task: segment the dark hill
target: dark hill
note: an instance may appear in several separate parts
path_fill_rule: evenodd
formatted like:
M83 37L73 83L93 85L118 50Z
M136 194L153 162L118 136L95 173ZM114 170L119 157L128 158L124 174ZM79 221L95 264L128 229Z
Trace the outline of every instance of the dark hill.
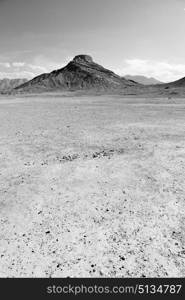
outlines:
M63 68L54 71L50 73L42 74L23 84L15 88L16 91L25 92L39 92L60 90L65 91L88 90L98 90L102 91L111 90L121 90L126 87L137 86L138 84L132 80L128 80L117 75L113 72L109 70L94 62L90 56L86 55L78 55Z

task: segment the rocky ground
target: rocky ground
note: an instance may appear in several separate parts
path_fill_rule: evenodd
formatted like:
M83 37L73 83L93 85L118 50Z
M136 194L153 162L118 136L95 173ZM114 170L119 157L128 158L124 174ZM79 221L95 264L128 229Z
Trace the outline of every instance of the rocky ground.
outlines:
M69 97L57 95L47 95L36 97L0 97L0 220L1 224L0 239L0 277L7 277L167 277L185 277L185 124L184 120L185 108L185 99L171 99L123 98L118 96L76 97Z

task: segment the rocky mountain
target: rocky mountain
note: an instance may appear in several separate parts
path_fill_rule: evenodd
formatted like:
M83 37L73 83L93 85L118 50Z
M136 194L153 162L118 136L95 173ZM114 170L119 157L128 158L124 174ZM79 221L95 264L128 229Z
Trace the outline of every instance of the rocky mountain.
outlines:
M144 85L151 85L156 84L160 84L163 83L158 80L152 77L148 77L140 75L126 75L123 77L130 80L134 80L134 81Z
M19 79L15 79L3 78L5 79L1 79L0 82L0 92L4 92L9 91L22 84L28 81L28 80L24 78Z
M85 55L78 55L64 67L60 69L53 71L50 73L42 74L23 84L19 86L14 89L18 92L34 92L55 91L59 90L66 91L89 90L107 91L108 90L120 90L125 88L134 86L139 85L135 82L121 77L117 75L113 72L105 68L98 64L93 61L92 57Z

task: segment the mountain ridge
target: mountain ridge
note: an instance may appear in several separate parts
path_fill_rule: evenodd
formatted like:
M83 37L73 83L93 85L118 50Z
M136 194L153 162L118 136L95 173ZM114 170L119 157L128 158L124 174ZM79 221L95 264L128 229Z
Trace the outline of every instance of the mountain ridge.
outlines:
M153 77L149 77L141 75L128 75L130 74L126 75L125 74L124 78L132 80L141 84L148 85L161 84L164 83L160 81Z
M0 92L4 92L9 91L22 84L28 81L28 79L24 78L14 78L16 79L2 78L4 79L0 79Z

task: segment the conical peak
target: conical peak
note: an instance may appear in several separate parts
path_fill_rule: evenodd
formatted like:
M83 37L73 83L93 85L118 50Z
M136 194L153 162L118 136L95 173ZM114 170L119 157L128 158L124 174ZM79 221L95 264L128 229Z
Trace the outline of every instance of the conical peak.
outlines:
M74 57L73 61L79 63L92 63L93 61L92 57L88 55L78 55Z

